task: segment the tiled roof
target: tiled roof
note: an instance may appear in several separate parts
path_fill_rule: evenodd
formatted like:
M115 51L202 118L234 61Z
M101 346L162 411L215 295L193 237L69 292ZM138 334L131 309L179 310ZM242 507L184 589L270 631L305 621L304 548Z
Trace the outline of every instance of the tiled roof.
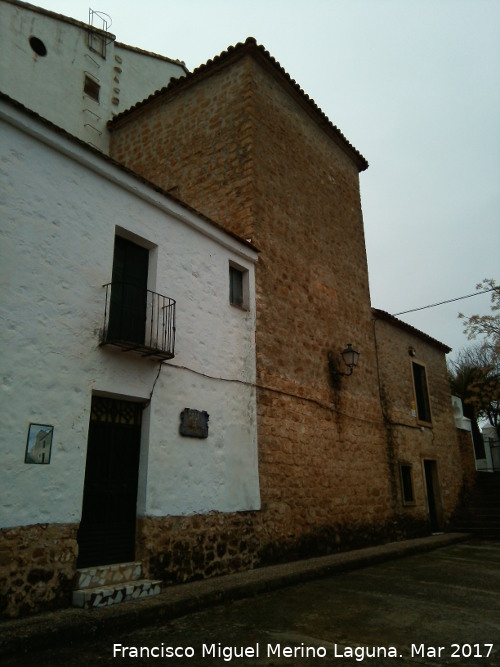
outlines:
M126 44L121 42L115 41L115 47L117 47L132 51L141 55L149 56L153 58L181 66L187 74L189 71L183 61L182 61L165 56L149 51L136 47Z
M394 316L382 310L372 308L372 312L375 318L378 319L383 320L411 334L420 338L430 344L436 347L446 354L450 352L452 348L448 346L418 329L400 320Z
M329 135L332 139L344 149L356 163L361 172L368 167L368 163L361 153L351 144L337 127L330 121L326 115L316 104L287 73L262 45L258 45L254 37L248 37L244 43L239 43L216 56L183 77L171 80L169 84L154 93L144 100L137 103L129 109L118 114L107 124L111 129L123 119L135 111L175 90L179 90L183 87L191 85L211 74L216 70L248 54L259 60L264 66L269 67L274 74L291 88L315 120Z

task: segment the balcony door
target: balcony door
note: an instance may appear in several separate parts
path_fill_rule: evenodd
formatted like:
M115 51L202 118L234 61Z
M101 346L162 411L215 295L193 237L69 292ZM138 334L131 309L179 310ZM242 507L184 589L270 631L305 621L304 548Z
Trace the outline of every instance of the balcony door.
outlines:
M146 311L147 305L147 288L149 253L147 249L117 235L115 238L109 322L107 336L108 340L132 342L142 344L145 338Z

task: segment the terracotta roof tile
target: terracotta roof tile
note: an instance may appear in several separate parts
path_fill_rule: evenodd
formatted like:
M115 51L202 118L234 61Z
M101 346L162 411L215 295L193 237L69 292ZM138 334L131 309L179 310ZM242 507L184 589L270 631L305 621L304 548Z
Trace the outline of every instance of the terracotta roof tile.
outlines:
M183 87L195 83L219 68L247 54L259 59L261 63L268 66L281 81L287 83L312 114L316 121L351 157L357 164L360 171L366 170L368 163L361 153L351 144L337 127L330 121L326 115L303 90L294 79L290 77L284 69L269 52L252 37L248 37L244 43L240 43L229 47L219 55L196 68L185 76L171 80L168 85L156 91L144 100L138 102L130 108L116 115L108 124L111 130L123 119L146 105Z
M376 319L384 320L401 329L420 338L430 344L436 347L446 354L450 352L452 348L414 327L400 320L394 316L380 309L372 308L372 313Z
M115 40L115 47L122 48L143 55L149 56L153 58L174 64L182 67L187 74L189 71L183 61L165 56L149 51L123 43Z

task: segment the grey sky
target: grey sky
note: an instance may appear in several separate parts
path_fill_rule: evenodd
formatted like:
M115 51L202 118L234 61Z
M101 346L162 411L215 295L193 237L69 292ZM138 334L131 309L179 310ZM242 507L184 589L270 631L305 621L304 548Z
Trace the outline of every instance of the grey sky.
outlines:
M485 277L500 278L500 0L143 0L139 1L102 0L91 8L111 15L111 30L119 41L185 61L190 71L249 35L256 38L324 112L371 164L361 175L361 188L372 301L372 305L392 314L475 292L475 285ZM468 344L457 316L459 309L468 314L490 312L490 296L485 295L400 317L404 320L454 348L454 352ZM89 0L30 0L34 4L87 22Z

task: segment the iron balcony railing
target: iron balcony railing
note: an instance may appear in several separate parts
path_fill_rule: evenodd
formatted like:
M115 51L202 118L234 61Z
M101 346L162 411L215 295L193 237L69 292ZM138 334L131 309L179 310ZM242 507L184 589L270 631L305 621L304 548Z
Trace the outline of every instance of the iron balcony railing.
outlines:
M174 357L175 337L175 311L176 303L173 299L132 284L112 282L102 286L105 288L105 301L104 322L101 338L101 345L114 345L125 351L135 351L145 356L162 359L170 359Z

